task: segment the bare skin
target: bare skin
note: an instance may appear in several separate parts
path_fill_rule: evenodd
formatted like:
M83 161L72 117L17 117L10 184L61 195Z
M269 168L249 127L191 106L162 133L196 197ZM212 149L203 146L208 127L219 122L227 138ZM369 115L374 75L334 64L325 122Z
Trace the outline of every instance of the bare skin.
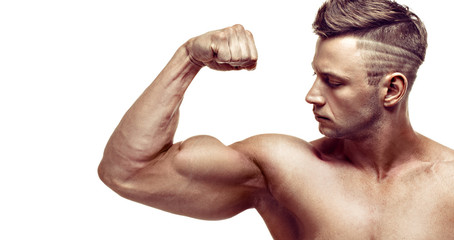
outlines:
M257 54L252 35L239 24L229 28L210 32L190 40L179 49L161 73L127 112L108 142L99 170L100 178L116 192L129 199L170 212L202 219L223 219L231 217L249 208L255 208L264 219L274 239L454 239L454 151L418 134L412 129L407 112L407 80L403 74L393 73L383 78L378 86L370 86L364 79L366 74L362 64L361 51L356 48L356 39L347 36L318 41L313 63L316 79L306 98L313 107L320 131L328 137L311 142L284 135L258 135L228 146L209 136L197 136L180 143L172 142L178 120L178 109L185 91L199 70L205 66L218 70L255 69Z

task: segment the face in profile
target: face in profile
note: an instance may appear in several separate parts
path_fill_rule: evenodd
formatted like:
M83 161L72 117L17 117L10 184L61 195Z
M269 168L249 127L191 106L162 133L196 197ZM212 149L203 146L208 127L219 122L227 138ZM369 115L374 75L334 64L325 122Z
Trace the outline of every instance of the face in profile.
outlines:
M367 135L373 133L379 125L380 117L383 110L378 94L378 87L369 85L363 57L361 55L361 50L357 48L357 39L349 36L345 36L318 40L315 53L312 64L316 78L306 97L306 101L313 105L313 111L316 119L319 123L319 131L327 137L336 138L355 139L367 137Z

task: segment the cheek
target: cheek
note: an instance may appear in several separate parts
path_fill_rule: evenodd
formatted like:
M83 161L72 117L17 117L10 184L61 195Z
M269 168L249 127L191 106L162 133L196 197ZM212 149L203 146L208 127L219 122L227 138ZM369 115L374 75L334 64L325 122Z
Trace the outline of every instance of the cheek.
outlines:
M367 115L371 112L371 110L375 108L375 99L373 94L359 94L352 91L340 91L330 96L330 108L334 117L337 118L345 118L349 119Z
M350 112L355 109L357 104L358 104L356 100L357 97L353 94L349 93L349 91L343 91L339 90L334 92L327 97L328 102L331 110L334 115L339 115L345 113Z

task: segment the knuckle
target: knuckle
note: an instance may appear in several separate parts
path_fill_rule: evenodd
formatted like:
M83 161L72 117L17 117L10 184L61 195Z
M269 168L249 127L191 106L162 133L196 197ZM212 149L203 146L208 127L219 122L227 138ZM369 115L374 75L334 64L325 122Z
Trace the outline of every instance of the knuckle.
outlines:
M249 60L252 62L257 62L258 58L256 55L252 55Z
M231 57L230 49L226 46L220 46L218 49L217 53L215 57L220 61L225 62L229 61Z
M229 41L235 33L235 31L231 28L227 28L222 30L218 32L217 32L215 36L217 40L222 41Z
M231 35L235 34L235 29L233 28L228 28L227 31L229 35Z
M244 27L240 24L235 24L233 27L239 30L244 30Z
M241 57L241 61L243 62L247 62L251 60L251 55L246 53L243 53Z
M253 38L253 36L252 32L251 32L248 30L245 31L247 36L251 38Z
M241 57L233 55L233 57L232 55L230 61L235 63L242 62L243 61Z
M228 38L226 32L224 31L219 31L215 33L214 33L213 37L218 40L221 40L222 41L227 39Z

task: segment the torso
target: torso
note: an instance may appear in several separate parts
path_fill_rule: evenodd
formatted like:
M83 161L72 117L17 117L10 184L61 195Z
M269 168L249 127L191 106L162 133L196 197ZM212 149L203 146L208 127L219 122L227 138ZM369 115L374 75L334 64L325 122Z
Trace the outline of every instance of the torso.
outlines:
M276 154L266 154L267 157L257 156L258 162L266 178L269 192L260 198L256 208L263 218L275 239L422 239L454 239L454 156L452 150L445 148L445 152L437 155L440 159L430 162L413 162L405 166L405 170L379 181L375 178L344 162L332 160L317 148L317 143L309 144L288 138L277 146L267 146L273 148Z

